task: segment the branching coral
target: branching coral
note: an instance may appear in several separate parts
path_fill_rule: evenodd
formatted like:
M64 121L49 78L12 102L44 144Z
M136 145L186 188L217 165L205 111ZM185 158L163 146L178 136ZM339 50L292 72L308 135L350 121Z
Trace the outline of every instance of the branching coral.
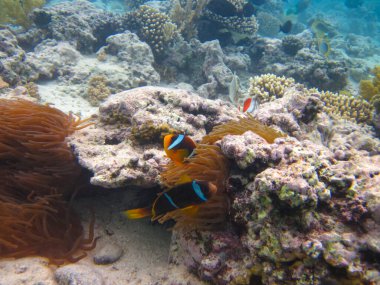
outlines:
M42 6L45 2L45 0L0 0L0 24L8 23L20 25L26 27L30 24L28 17L29 13L35 8Z
M250 36L254 36L255 35L257 31L259 26L256 20L256 16L245 17L237 16L233 16L227 17L219 15L211 11L206 9L204 13L204 16L212 21L217 23L223 27L233 32L239 33Z
M285 89L290 86L294 84L294 78L279 77L273 74L265 74L260 76L256 76L250 79L249 95L254 98L260 103L262 103L274 100L277 98L281 98L284 94Z
M338 94L327 91L325 92L321 92L321 98L325 105L324 107L324 111L332 116L336 116L359 123L370 123L372 119L373 110L373 106L365 100L342 94Z
M185 40L189 40L196 37L197 33L196 22L201 16L203 12L206 5L208 4L209 0L195 0L197 1L190 0L186 0L184 4L181 0L171 0L171 9L169 14L171 19L177 26L180 33L181 33Z
M93 228L88 241L84 237L83 229L77 217L69 208L69 204L66 200L73 194L75 181L79 178L80 170L72 153L65 142L65 138L74 131L87 126L84 122L46 105L44 106L23 100L14 101L2 99L0 103L0 152L0 176L2 180L0 187L0 257L20 257L30 255L40 255L49 258L50 262L57 263L78 260L74 256L80 248L92 247L93 237ZM77 257L84 257L85 252Z
M237 121L231 121L225 124L218 126L214 127L214 129L207 135L203 137L201 143L212 144L221 139L226 135L230 134L233 135L240 135L247 131L251 131L257 134L263 138L269 143L273 143L276 138L286 136L271 128L264 125L250 116L241 118Z

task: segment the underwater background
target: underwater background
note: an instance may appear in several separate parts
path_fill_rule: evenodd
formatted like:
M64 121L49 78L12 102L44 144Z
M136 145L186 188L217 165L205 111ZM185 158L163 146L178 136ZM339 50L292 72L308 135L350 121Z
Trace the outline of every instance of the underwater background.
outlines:
M123 284L231 284L368 285L380 283L380 0L168 0L164 1L128 0L0 0L0 285Z

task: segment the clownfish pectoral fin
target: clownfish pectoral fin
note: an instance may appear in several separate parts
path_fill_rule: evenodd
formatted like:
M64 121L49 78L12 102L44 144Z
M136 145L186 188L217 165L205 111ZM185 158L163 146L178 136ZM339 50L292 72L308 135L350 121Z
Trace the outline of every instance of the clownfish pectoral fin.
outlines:
M152 213L150 208L137 208L139 209L134 209L123 211L124 215L126 215L128 219L138 219L146 217L151 216Z

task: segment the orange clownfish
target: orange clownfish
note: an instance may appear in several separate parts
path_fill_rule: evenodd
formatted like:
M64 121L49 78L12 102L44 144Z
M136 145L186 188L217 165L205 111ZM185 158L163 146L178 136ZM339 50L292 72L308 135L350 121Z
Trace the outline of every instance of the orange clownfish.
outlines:
M135 209L124 211L124 214L130 219L137 219L150 216L153 221L172 211L180 209L185 211L190 208L208 201L209 198L217 192L217 187L212 183L205 181L200 181L192 180L194 181L179 185L166 191L160 193L153 203L152 207Z
M246 112L251 113L256 110L258 106L256 101L252 98L249 98L245 100L243 106L243 112Z
M164 149L166 153L166 154L173 162L178 163L183 163L184 159L193 155L194 155L194 150L196 146L194 142L191 138L186 135L182 134L169 134L164 137Z

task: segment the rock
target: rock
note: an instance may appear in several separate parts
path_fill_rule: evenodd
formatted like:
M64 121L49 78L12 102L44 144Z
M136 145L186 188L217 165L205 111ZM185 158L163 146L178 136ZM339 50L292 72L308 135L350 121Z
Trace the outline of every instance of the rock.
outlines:
M113 188L129 186L152 187L159 185L158 177L167 161L162 147L163 135L172 132L184 132L191 136L195 141L199 141L212 127L239 116L239 111L228 103L219 100L213 101L202 98L195 94L184 90L156 87L141 87L113 95L99 107L99 117L96 125L75 133L70 139L70 143L79 159L79 163L94 174L91 180L92 184L108 188Z
M87 284L96 285L103 285L104 283L103 276L102 278L101 274L94 269L88 266L76 264L71 264L58 268L55 273L55 278L58 284L59 285L68 285L66 284L75 285L89 285Z
M301 284L321 283L333 277L337 269L347 281L354 277L364 283L377 283L379 271L371 269L380 249L378 238L380 234L379 218L380 198L380 154L379 142L371 128L330 118L315 106L321 103L318 95L299 86L287 87L283 97L262 105L252 114L259 121L283 131L288 137L275 139L271 145L252 132L247 132L241 135L227 135L218 142L222 151L230 160L233 175L227 187L231 203L231 222L239 231L226 230L215 233L203 232L196 236L179 231L173 234L172 263L186 264L189 270L195 271L202 280L218 284L234 284L231 280L243 284L250 284L250 280L259 280L263 284L288 284L288 281ZM343 156L337 155L339 151L344 152L344 160L338 160ZM221 251L218 244L228 248ZM313 266L309 266L311 258Z
M12 285L31 284L38 285L57 285L54 279L54 275L51 269L47 264L46 260L39 258L34 257L32 258L6 259L0 260L0 285Z
M93 259L95 264L110 264L115 262L120 259L120 258L123 254L123 249L118 245L114 243L105 243L103 247L99 248L96 249L96 252Z
M301 83L311 87L318 88L324 90L339 91L347 85L348 71L345 61L338 61L326 58L316 50L311 48L312 37L310 33L305 32L298 39L303 44L304 48L297 50L296 55L286 53L283 48L283 43L280 39L259 38L255 43L250 50L250 54L255 74L273 73L278 76L282 76L291 77L295 79L297 83Z
M47 79L52 79L64 75L64 72L68 72L68 68L75 65L81 57L80 53L72 46L66 42L58 42L54 40L45 40L37 46L34 51L27 54L27 63L32 69L36 73L30 80Z
M26 53L19 45L16 37L9 29L5 28L0 28L0 43L1 41L0 50L0 75L4 81L11 85L15 85L21 81L25 81L29 79L29 74L31 71L29 67L25 62Z

